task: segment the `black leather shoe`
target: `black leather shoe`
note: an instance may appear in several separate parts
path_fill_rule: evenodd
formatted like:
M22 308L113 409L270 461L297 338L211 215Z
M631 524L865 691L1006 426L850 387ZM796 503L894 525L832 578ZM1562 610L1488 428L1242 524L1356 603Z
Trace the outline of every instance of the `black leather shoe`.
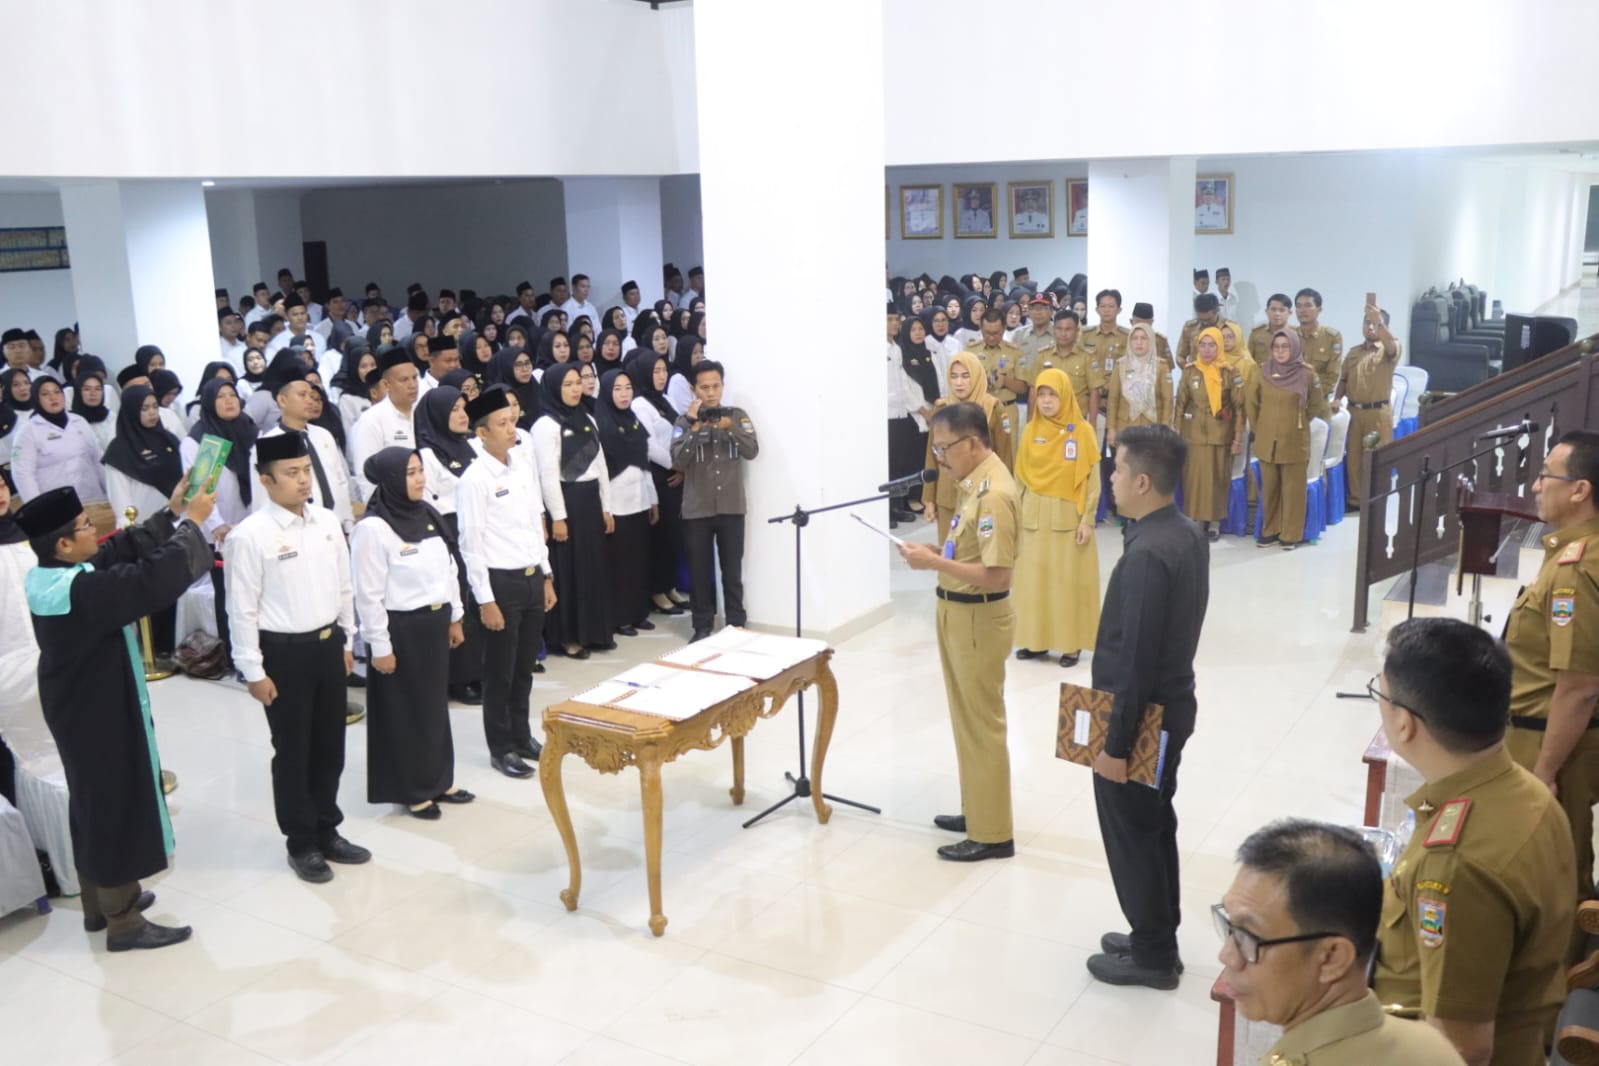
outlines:
M586 660L591 657L591 653L589 649L584 647L578 646L575 651L571 650L563 649L561 653L567 657L577 660Z
M364 689L367 684L365 676L352 671L346 678L346 684L348 688Z
M614 640L601 643L596 643L585 645L584 650L605 652L617 650L618 645Z
M536 761L541 757L543 748L542 743L535 738L529 740L525 746L520 744L513 748L513 753L523 759Z
M529 777L535 771L523 761L514 751L503 756L496 756L491 758L491 766L499 772L508 777L517 779Z
M695 629L690 639L689 643L694 643L708 638L712 635L710 629Z
M1025 661L1041 658L1047 655L1047 651L1038 651L1027 649L1018 649L1014 655L1018 660Z
M311 883L325 883L333 879L333 872L329 867L323 853L314 850L299 856L288 855L288 864L301 880Z
M480 706L483 702L483 698L481 685L475 683L464 686L458 691L452 692L450 696L451 700L470 706Z
M154 904L156 897L152 891L141 891L133 909L141 913L147 910ZM84 928L86 932L95 933L107 928L108 922L104 915L95 918L85 917L84 922Z
M1121 986L1141 986L1159 990L1175 990L1181 982L1175 969L1153 969L1140 966L1128 955L1103 953L1090 956L1086 965L1092 976L1103 983Z
M1263 537L1257 538L1255 542L1257 547L1268 547L1277 544L1280 538L1276 535L1268 537Z
M654 623L646 619L638 621L633 627L637 631L652 631L657 628Z
M536 661L531 671L535 674L542 674L546 673L546 665L541 661Z
M626 625L620 627L616 630L617 634L626 637L638 637L639 629L631 625Z
M465 789L456 789L455 791L442 794L435 798L435 802L451 804L466 804L475 801L475 794Z
M652 609L653 613L669 617L681 616L687 612L682 607L674 605L671 609L666 609L652 603Z
M1129 934L1115 932L1104 934L1100 941L1101 950L1108 954L1126 956L1130 958L1132 954L1132 946ZM1175 972L1180 976L1184 971L1184 965L1179 957L1175 965Z
M1067 653L1060 656L1059 663L1062 668L1069 668L1077 666L1080 661L1080 653Z
M156 949L180 943L190 938L193 929L189 926L171 927L145 922L141 928L134 932L107 936L107 950L111 952Z
M1344 511L1344 515L1359 514L1361 510L1361 506L1358 504L1350 504L1346 503Z
M323 842L321 851L328 862L352 865L364 864L370 861L372 854L368 849L354 844L335 832L329 839Z
M967 828L964 814L956 815L936 815L933 820L935 827L942 830L964 834Z
M423 820L439 820L442 816L442 811L438 804L435 802L419 809L407 808L408 815Z
M944 846L937 849L939 857L949 861L962 862L975 862L990 859L1009 858L1015 855L1014 841L1008 841L996 843L980 843L968 838L958 843Z

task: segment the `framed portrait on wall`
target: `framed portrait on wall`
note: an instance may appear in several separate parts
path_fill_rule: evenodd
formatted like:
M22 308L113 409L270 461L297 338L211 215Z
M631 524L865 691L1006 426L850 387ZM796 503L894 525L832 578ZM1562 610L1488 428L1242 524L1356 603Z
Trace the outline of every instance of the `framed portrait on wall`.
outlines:
M1195 234L1232 234L1234 224L1234 177L1230 174L1197 175L1195 185Z
M901 233L903 239L939 239L943 237L942 218L942 185L910 185L900 187Z
M1088 232L1088 179L1066 179L1066 212L1067 221L1066 234L1071 237L1086 237Z
M1037 238L1052 238L1054 234L1053 213L1053 182L1012 182L1007 184L1007 192L1009 203L1009 236L1014 239Z
M997 197L997 187L995 183L960 183L953 185L955 229L954 234L956 238L993 238L997 236L995 213Z

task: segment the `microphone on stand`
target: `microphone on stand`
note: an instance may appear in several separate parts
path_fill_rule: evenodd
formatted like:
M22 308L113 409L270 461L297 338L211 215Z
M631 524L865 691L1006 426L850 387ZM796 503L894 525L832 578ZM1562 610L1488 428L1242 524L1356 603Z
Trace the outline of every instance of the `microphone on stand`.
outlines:
M925 469L914 474L905 476L879 485L876 490L881 493L887 493L895 497L908 495L910 491L919 486L937 481L939 473L935 470Z
M1540 427L1536 422L1530 419L1523 419L1517 426L1493 430L1479 435L1476 440L1497 440L1512 439L1525 434L1530 435L1539 432Z

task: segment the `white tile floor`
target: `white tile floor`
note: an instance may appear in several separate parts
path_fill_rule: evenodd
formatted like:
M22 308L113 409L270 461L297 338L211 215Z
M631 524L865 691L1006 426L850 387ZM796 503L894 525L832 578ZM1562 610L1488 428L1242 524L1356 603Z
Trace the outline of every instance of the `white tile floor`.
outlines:
M881 818L839 807L826 827L798 803L747 832L739 822L780 796L795 753L793 713L761 725L749 742L747 807L730 807L727 752L689 755L666 771L665 939L648 935L636 774L602 778L574 760L565 774L585 863L582 909L569 915L556 899L567 867L536 781L512 782L490 771L475 710L454 710L459 782L481 798L431 824L364 802L364 726L353 727L342 796L348 836L376 852L371 866L339 869L331 885L305 886L288 871L271 815L268 734L260 711L238 687L170 679L154 689L164 761L183 781L172 802L179 847L173 869L150 884L160 896L152 918L194 924L193 942L160 952L112 956L82 932L77 901L0 921L0 1059L55 1066L310 1063L804 1064L985 1062L1065 1066L1202 1062L1213 1054L1216 1011L1208 999L1216 943L1203 914L1231 878L1231 852L1249 830L1287 813L1358 822L1365 778L1359 758L1377 723L1370 704L1335 701L1335 689L1358 689L1374 670L1376 636L1348 634L1354 523L1334 527L1319 546L1289 554L1229 538L1213 550L1213 595L1200 655L1200 727L1185 756L1179 796L1187 920L1180 935L1190 974L1174 994L1093 986L1082 967L1102 932L1122 925L1102 855L1087 771L1053 758L1057 686L1065 678L1087 683L1088 668L1011 662L1008 682L1019 857L967 867L938 861L932 814L957 808L953 754L933 640L930 580L894 564L895 618L837 649L843 705L828 768L827 791L883 805ZM678 623L582 665L556 659L534 691L539 707L631 662L670 650L687 636ZM1120 534L1100 529L1103 574L1119 554Z

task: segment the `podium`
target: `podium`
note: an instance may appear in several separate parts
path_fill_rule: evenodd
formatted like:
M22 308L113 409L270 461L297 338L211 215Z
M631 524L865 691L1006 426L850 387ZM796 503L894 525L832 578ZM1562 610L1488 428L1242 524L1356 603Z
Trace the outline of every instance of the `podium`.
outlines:
M1540 522L1533 502L1518 495L1476 492L1473 481L1463 475L1457 479L1456 505L1460 528L1456 594L1462 593L1465 577L1469 574L1472 579L1472 592L1468 616L1470 624L1481 627L1483 621L1481 591L1482 577L1496 575L1503 539L1503 525L1506 518Z

